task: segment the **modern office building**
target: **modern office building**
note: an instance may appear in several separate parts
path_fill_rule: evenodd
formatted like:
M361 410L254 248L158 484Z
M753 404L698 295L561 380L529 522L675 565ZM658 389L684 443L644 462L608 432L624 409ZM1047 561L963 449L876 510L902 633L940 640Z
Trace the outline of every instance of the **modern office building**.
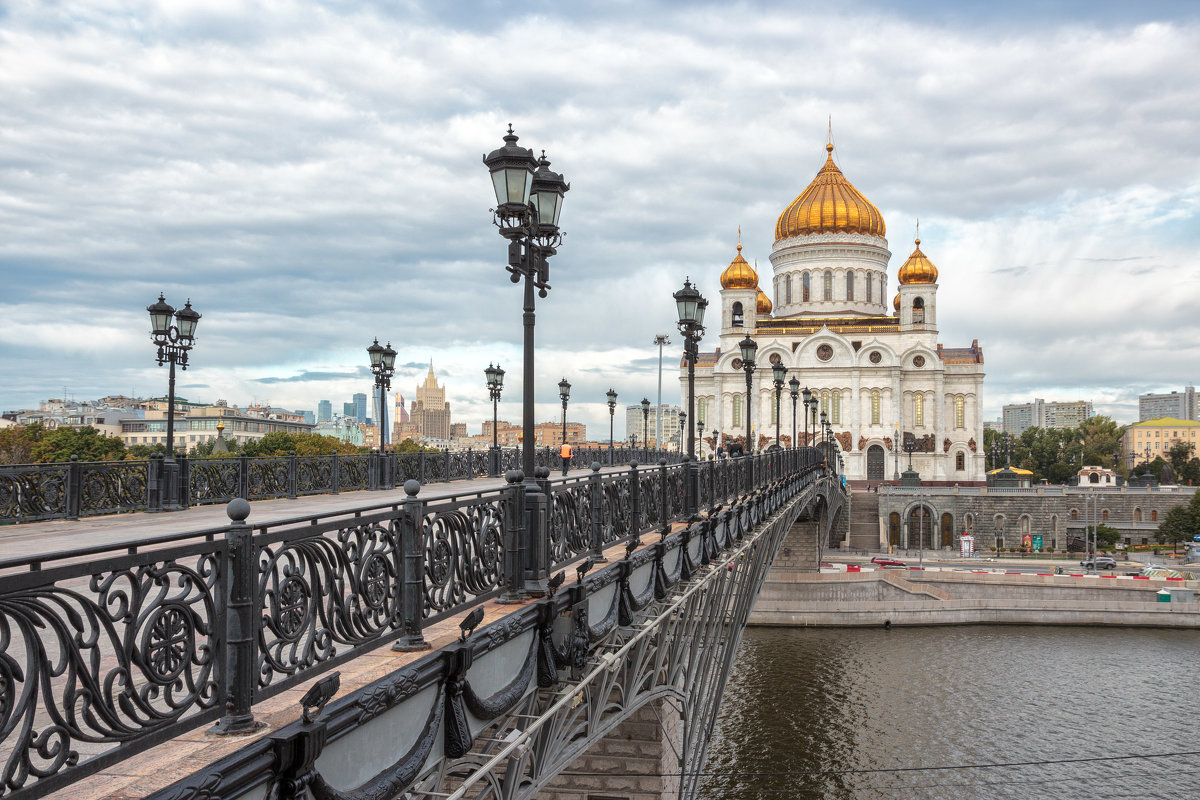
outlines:
M320 400L318 404L317 413L317 423L323 423L332 421L332 403L328 400Z
M1182 392L1172 391L1168 393L1158 394L1150 393L1139 396L1139 422L1163 418L1170 418L1195 421L1199 419L1198 414L1196 393L1194 386L1186 386Z
M366 422L368 410L367 407L367 395L364 393L356 393L351 397L355 408L355 420L360 423Z
M1094 415L1093 406L1090 401L1058 402L1047 402L1042 399L1034 399L1031 403L1005 405L1002 410L1003 416L1003 431L1016 437L1031 427L1048 428L1073 428Z

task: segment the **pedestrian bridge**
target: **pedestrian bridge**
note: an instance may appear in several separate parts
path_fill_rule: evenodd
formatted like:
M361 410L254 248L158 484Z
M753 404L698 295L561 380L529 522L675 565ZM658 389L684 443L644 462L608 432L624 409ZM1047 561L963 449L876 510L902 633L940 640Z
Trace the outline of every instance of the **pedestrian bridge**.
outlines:
M0 711L5 796L205 798L573 797L601 784L607 796L693 796L737 643L762 582L789 531L823 544L843 518L848 495L817 449L800 448L717 462L590 469L553 482L545 466L530 480L511 470L503 486L435 495L411 479L402 496L330 513L260 523L242 498L228 503L228 523L201 530L0 561Z

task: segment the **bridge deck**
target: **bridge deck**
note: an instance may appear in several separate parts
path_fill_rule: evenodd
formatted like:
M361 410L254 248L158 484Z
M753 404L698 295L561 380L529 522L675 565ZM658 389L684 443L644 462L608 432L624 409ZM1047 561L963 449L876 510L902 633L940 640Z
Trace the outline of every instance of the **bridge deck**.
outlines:
M142 798L216 762L249 743L300 719L300 700L312 681L254 704L254 718L267 726L249 735L221 736L210 733L204 725L154 748L117 763L80 782L46 796L55 800L133 800ZM297 516L363 508L364 497L380 497L379 503L403 499L403 491L382 492L357 492L342 496L256 502L249 522L286 519ZM425 657L429 652L393 652L389 642L339 667L341 674L339 696L344 696ZM208 507L163 515L121 515L119 522L147 516L156 518L149 524L165 524L156 534L181 528L165 521L198 512L195 528L219 524L224 518L224 506L216 506L219 517L212 515ZM457 640L460 631L457 616L421 629L434 651ZM502 486L503 479L483 479L450 485L435 484L429 499ZM479 628L488 626L521 608L523 604L501 604L490 600L483 605L485 616ZM625 554L625 546L621 542L603 551L609 561L619 561ZM106 517L71 523L41 523L30 527L77 525L87 528ZM687 526L683 523L672 523L672 533ZM650 544L650 535L643 534L643 548ZM98 535L108 527L102 526L91 535ZM314 682L324 673L314 673Z

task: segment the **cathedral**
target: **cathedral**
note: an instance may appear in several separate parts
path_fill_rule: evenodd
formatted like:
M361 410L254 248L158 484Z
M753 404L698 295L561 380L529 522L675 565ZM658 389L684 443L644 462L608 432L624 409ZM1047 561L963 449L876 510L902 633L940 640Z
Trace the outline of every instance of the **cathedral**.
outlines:
M985 480L982 413L983 353L976 339L969 347L947 348L937 341L937 268L922 250L920 238L896 275L900 287L888 306L888 247L885 223L880 211L848 181L833 160L833 144L826 145L827 161L806 189L778 216L770 259L772 272L769 287L743 256L739 233L736 256L721 275L719 338L717 350L698 355L695 380L696 414L709 453L717 442L750 441L757 449L774 444L777 418L772 366L780 363L807 389L830 425L849 480L859 483L892 480L911 463L926 484L982 484ZM781 444L790 444L793 418L790 390L785 384L778 407ZM758 345L749 397L738 343L748 334ZM798 439L804 440L804 408L801 400L795 417ZM687 368L681 370L681 386L686 400ZM717 324L710 313L707 320L710 336Z

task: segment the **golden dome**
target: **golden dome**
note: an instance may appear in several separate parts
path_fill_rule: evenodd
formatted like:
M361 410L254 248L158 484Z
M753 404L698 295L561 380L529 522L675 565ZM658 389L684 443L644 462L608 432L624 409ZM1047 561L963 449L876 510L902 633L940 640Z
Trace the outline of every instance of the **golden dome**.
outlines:
M758 285L758 274L741 255L742 247L739 241L737 248L737 255L721 275L721 284L723 289L756 289Z
M758 291L756 302L756 311L759 316L765 316L771 314L773 307L771 300L768 297L760 288Z
M900 295L901 294L897 293L894 298L893 303L893 307L896 312L899 312L901 303Z
M935 266L920 249L920 240L918 236L914 241L915 249L899 270L898 278L900 284L929 284L936 283L938 276L938 270Z
M833 144L826 145L827 161L810 184L779 216L775 230L776 241L800 235L834 232L867 234L882 237L886 235L886 227L881 212L851 184L832 160Z

